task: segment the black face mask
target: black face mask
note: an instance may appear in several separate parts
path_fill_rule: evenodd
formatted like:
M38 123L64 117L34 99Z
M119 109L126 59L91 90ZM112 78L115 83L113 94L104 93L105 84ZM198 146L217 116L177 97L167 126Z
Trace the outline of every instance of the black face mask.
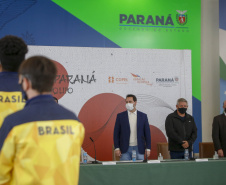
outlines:
M188 108L178 108L178 111L182 114L186 113L187 109Z
M21 86L21 88L22 96L23 100L27 101L28 99L26 92L24 91L22 86L23 80L22 81L19 85Z

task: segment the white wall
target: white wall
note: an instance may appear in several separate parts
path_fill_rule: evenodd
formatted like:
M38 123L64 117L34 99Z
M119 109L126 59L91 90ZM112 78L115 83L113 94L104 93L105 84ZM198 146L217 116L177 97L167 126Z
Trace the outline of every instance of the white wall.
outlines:
M220 79L219 56L219 0L202 0L201 11L201 53L201 81L202 101L201 99L202 105L202 138L203 142L212 142L212 125L213 117L220 113Z

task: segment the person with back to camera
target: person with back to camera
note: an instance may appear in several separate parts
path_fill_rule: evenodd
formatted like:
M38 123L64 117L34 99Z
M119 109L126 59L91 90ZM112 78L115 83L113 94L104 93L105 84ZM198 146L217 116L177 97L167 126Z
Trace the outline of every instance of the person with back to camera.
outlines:
M54 185L58 184L67 185L74 185L78 184L81 148L84 138L84 127L78 120L75 114L55 102L51 92L57 72L55 64L48 58L40 56L35 56L24 61L19 68L19 82L21 85L24 92L28 99L24 108L24 109L12 114L5 118L0 133L0 184L8 184L12 185L16 184L27 185L41 184L44 185Z
M26 54L28 50L27 46L24 41L20 38L15 36L9 35L6 36L0 39L0 128L1 126L3 121L6 116L19 110L23 108L25 104L25 102L22 98L21 88L19 84L18 83L18 74L17 72L20 65L25 58L25 54Z

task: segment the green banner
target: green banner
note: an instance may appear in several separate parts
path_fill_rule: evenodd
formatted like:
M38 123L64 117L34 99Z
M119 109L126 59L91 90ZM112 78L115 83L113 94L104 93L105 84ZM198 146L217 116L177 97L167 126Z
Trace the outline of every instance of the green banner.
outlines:
M172 0L168 1L164 0L139 0L141 1L133 0L100 0L53 0L57 4L64 9L118 45L123 48L139 48L162 49L188 49L192 51L192 95L196 98L201 101L201 22L201 0Z

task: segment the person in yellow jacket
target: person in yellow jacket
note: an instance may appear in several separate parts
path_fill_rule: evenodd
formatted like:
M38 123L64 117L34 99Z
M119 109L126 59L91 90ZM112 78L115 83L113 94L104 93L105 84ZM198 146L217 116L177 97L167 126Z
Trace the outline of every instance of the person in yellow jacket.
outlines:
M15 185L19 184L24 185L78 185L81 147L84 139L84 126L79 121L75 114L55 102L51 94L51 90L53 86L57 71L55 64L48 58L40 56L35 56L24 61L19 68L19 81L28 100L23 110L17 112L6 117L0 130L0 184L6 184Z
M25 100L22 99L21 87L18 83L18 74L17 72L20 65L25 58L25 54L26 54L28 50L27 46L23 40L16 36L8 35L0 39L0 128L4 119L4 118L10 114L22 109L23 108L25 104Z

